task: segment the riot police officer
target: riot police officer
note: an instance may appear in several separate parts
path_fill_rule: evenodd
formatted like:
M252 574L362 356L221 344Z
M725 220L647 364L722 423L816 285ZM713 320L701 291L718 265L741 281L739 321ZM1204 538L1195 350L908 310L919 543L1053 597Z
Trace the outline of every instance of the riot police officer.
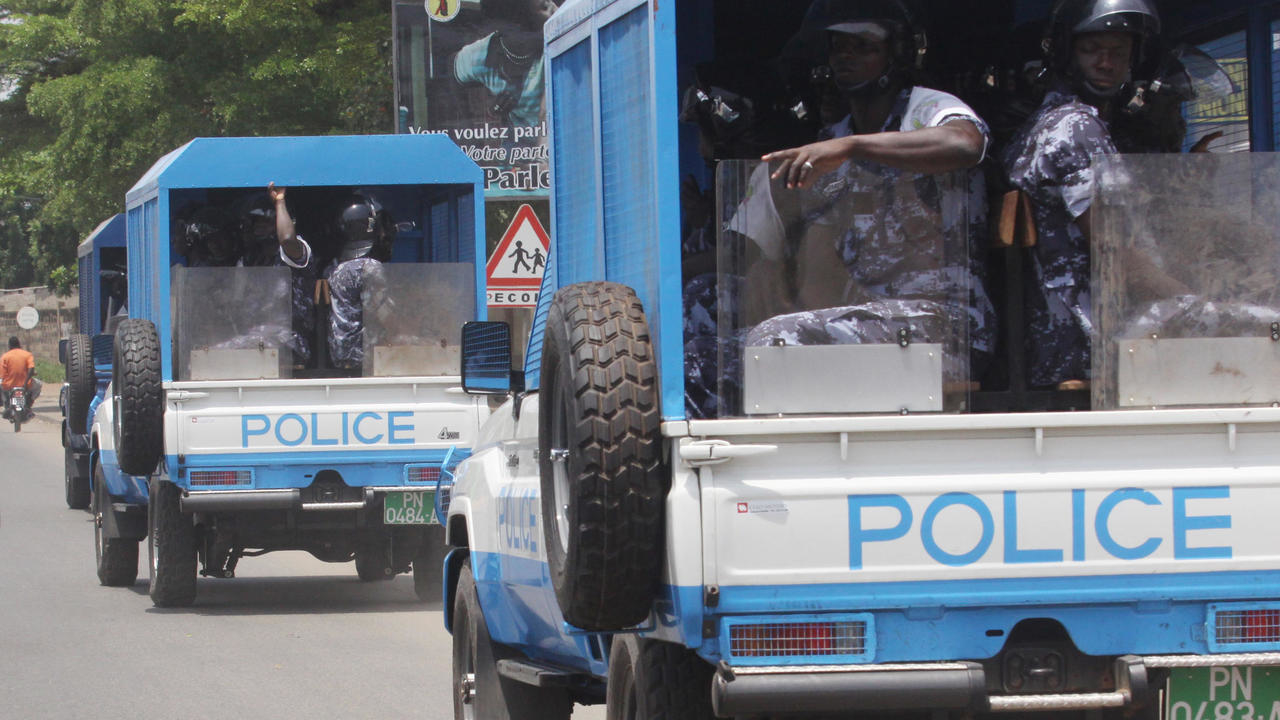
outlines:
M1136 68L1142 68L1155 49L1162 24L1152 0L1060 0L1053 8L1043 45L1046 65L1053 77L1043 103L1013 139L1002 158L1010 183L1030 197L1038 240L1031 257L1034 273L1027 298L1029 381L1031 385L1075 389L1086 387L1090 371L1090 337L1093 330L1090 290L1089 217L1094 181L1092 156L1118 152L1110 124L1126 96Z
M337 230L342 243L338 256L325 272L331 305L328 342L331 361L335 366L346 369L360 369L364 359L364 309L362 297L371 282L376 282L381 276L382 262L388 258L393 234L388 215L381 203L369 193L355 193L347 200L337 217Z

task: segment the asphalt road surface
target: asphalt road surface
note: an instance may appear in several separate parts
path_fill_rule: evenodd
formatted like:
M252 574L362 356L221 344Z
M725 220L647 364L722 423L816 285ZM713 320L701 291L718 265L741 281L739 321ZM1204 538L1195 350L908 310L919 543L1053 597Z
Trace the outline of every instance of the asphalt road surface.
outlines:
M199 579L197 604L187 609L156 610L147 595L146 544L142 542L139 578L131 588L102 588L96 578L90 514L66 508L63 492L63 457L55 407L37 406L39 416L15 434L7 421L0 425L0 716L7 718L131 718L139 720L296 718L323 719L452 718L450 636L442 626L440 602L417 603L410 575L372 584L359 581L352 563L327 564L304 553L277 553L241 561L233 580ZM577 708L573 720L603 719L603 707Z

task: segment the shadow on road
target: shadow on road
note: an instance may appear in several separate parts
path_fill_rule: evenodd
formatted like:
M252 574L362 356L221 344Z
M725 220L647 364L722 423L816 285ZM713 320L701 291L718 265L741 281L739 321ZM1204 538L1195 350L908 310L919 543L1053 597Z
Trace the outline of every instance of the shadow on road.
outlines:
M300 614L416 612L440 610L442 603L438 600L420 602L415 595L411 576L405 575L388 581L364 582L355 577L353 570L352 577L330 576L295 577L244 577L225 580L199 579L195 605L185 608L148 608L147 612L166 614L180 614L187 613L210 616L284 615ZM148 596L148 582L144 573L130 589L141 596Z

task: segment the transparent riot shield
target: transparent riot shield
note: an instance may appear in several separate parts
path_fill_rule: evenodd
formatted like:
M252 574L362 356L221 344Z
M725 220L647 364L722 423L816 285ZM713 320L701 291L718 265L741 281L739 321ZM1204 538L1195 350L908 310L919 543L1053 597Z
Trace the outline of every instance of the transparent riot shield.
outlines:
M182 380L266 379L291 376L293 348L297 341L291 323L291 278L288 268L266 267L205 267L189 268L175 266L171 275L178 378Z
M1271 404L1280 401L1280 199L1280 155L1243 153L1237 154L1120 155L1094 159L1098 169L1092 208L1092 253L1095 332L1092 350L1094 408L1108 409L1138 407Z
M960 411L968 406L972 291L978 282L970 253L968 174L925 175L850 164L823 177L807 190L790 189L769 178L769 167L756 161L721 162L717 174L717 274L714 293L717 320L715 338L687 337L687 385L708 374L705 365L715 363L716 388L705 408L699 408L690 393L693 415L740 415L884 413ZM701 310L695 287L690 311Z
M362 293L364 332L364 376L428 376L457 375L461 366L461 326L476 316L474 266L468 263L433 263L429 264L375 263L365 267Z

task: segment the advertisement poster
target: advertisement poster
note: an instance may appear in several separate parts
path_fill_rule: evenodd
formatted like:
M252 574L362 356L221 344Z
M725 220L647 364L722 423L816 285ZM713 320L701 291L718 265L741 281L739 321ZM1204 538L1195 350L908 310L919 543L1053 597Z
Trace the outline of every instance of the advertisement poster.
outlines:
M397 119L399 133L444 133L484 169L487 198L548 194L549 190L542 48L542 26L558 6L549 0L397 0L394 12Z
M394 0L393 24L397 133L440 133L450 138L483 169L485 186L487 251L492 256L502 241L522 228L515 224L526 206L535 214L538 226L549 230L549 173L542 26L558 7L552 0ZM510 295L491 296L490 318L512 322L514 333L527 333L537 292L523 293L513 302ZM501 296L505 302L491 302Z

